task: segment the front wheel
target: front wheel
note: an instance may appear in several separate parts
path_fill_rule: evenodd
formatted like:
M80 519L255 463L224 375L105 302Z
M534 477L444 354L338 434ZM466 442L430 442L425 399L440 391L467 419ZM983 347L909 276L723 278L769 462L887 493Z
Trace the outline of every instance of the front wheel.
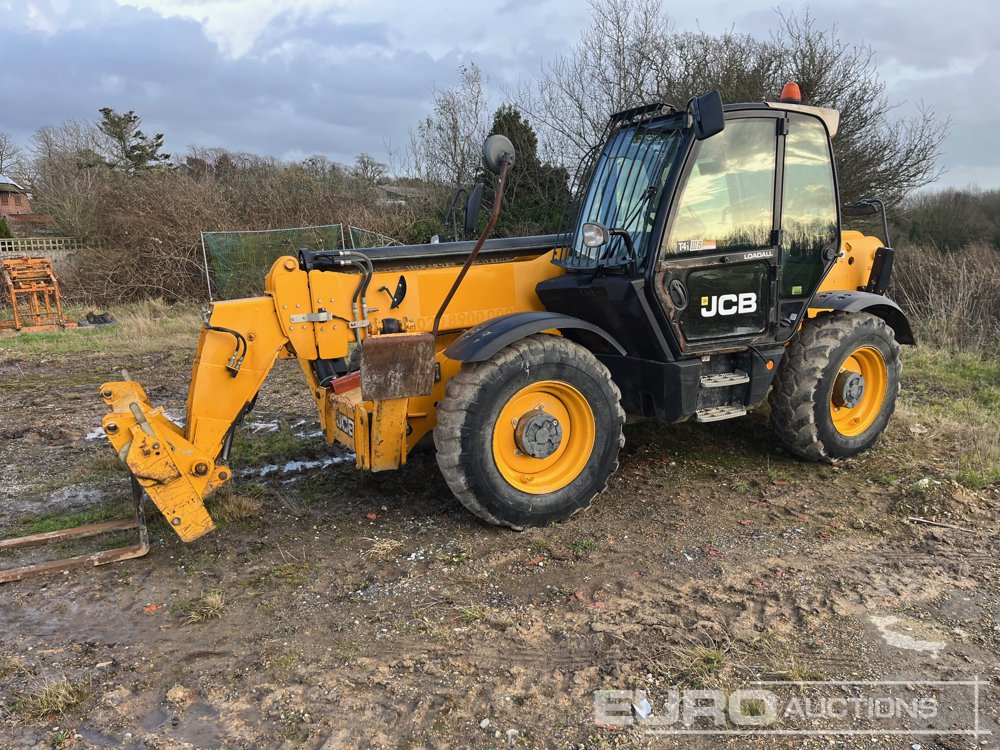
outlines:
M489 523L519 528L563 520L589 505L594 497L606 488L608 478L617 468L618 451L624 442L622 431L625 416L619 404L620 394L607 369L588 350L559 336L539 334L510 345L485 362L465 365L447 384L445 400L439 406L434 437L439 466L450 488L467 508Z
M788 448L800 456L815 460L828 460L849 457L871 447L883 433L893 412L900 385L901 365L898 346L892 331L882 319L867 313L842 313L838 312L807 320L798 336L788 347L770 395L772 426Z

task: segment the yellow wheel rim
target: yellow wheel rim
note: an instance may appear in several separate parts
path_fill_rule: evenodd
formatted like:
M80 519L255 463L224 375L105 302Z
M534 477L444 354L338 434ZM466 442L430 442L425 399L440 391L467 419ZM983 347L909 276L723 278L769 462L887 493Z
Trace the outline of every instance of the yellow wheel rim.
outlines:
M592 409L586 399L577 389L565 382L549 380L534 383L523 388L512 396L502 408L493 429L492 442L493 457L497 468L506 481L516 489L529 494L544 494L554 492L567 486L583 471L593 451L596 434L596 424ZM518 441L518 426L523 427L534 415L545 421L547 426L556 422L561 433L553 453L541 458L535 458L520 449Z
M850 354L841 365L831 398L830 406L833 423L839 434L849 437L854 437L863 433L873 424L881 410L887 391L887 367L882 355L876 348L865 346L857 349ZM862 379L863 391L858 399L850 398L845 399L840 387L840 383L857 383L857 375Z

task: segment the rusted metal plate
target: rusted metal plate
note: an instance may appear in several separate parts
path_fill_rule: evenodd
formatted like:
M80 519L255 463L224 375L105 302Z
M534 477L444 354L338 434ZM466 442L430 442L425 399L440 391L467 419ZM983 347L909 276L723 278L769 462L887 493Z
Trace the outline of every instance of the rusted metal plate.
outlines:
M364 400L378 401L426 395L432 391L434 380L434 370L435 356L433 335L429 333L401 333L367 337L362 344L361 369L361 393Z

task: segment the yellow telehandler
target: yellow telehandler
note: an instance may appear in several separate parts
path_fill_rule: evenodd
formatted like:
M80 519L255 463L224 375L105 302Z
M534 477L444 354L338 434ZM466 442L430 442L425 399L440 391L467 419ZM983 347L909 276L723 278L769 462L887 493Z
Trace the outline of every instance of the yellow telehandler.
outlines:
M214 528L203 499L233 477L228 458L234 435L277 359L296 359L305 375L325 437L352 450L359 470L384 471L399 468L417 443L432 434L440 469L458 500L483 520L517 529L566 519L591 503L617 468L626 418L705 422L740 417L770 397L772 426L791 451L808 459L829 460L853 455L875 444L893 411L899 386L899 344L915 343L901 308L884 295L894 257L888 241L841 229L841 214L886 212L877 200L841 207L831 146L839 120L837 111L803 105L788 91L779 102L725 105L714 90L679 109L657 103L613 115L602 145L583 163L577 180L575 217L563 235L489 240L515 154L509 140L493 135L484 146L484 161L497 175L497 195L485 230L479 240L365 250L302 251L272 264L262 297L214 302L206 313L195 359L183 428L170 421L135 382L106 382L99 391L109 409L102 428L135 481L136 493L146 492L182 540L193 541Z

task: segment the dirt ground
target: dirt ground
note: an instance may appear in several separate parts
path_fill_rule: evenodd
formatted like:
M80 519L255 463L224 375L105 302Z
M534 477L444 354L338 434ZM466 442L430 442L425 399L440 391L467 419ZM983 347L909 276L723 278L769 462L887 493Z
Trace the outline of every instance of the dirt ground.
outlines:
M619 473L591 509L558 526L519 533L482 526L453 499L427 450L396 473L361 476L341 450L324 444L297 365L279 362L235 448L235 490L212 503L220 529L185 546L158 516L151 525L152 551L142 559L0 586L0 746L7 748L709 748L955 748L1000 746L1000 585L997 578L1000 486L963 479L963 439L935 428L916 396L907 395L885 439L870 454L832 466L795 461L780 448L763 413L712 425L629 425ZM127 513L127 477L97 429L104 410L96 390L124 366L172 416L182 415L195 339L183 347L147 345L141 353L0 341L0 520L5 536L41 529L54 515L93 519ZM593 692L605 688L644 688L656 699L671 685L733 688L757 680L955 680L981 679L981 737L940 736L656 737L595 726Z

